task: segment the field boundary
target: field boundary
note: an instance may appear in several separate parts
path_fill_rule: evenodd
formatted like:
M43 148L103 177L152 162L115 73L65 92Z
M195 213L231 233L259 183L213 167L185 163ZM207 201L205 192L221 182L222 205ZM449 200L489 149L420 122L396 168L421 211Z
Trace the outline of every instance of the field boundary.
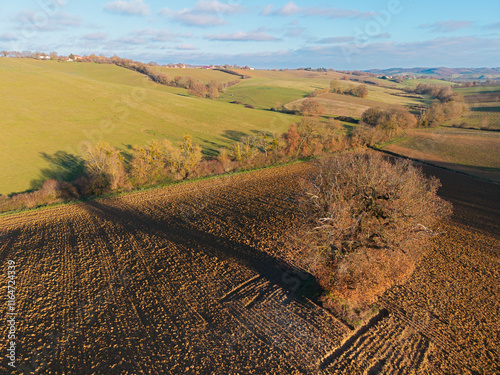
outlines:
M38 207L2 212L0 212L0 218L24 214L64 206L85 203L90 201L120 197L134 194L138 194L166 188L182 185L205 181L215 179L229 178L250 173L262 171L269 169L277 168L294 165L296 164L308 162L313 159L310 157L272 165L268 165L251 169L240 170L221 174L205 176L191 179L175 181L167 183L140 188L129 191L121 191L109 193L102 195L77 199L70 201L38 206Z
M472 178L487 182L492 183L496 185L500 185L498 182L488 179L476 176L466 172L461 171L456 169L450 168L437 164L403 155L387 150L382 149L370 146L367 146L372 150L380 152L396 157L413 161L422 164L438 168L469 177Z

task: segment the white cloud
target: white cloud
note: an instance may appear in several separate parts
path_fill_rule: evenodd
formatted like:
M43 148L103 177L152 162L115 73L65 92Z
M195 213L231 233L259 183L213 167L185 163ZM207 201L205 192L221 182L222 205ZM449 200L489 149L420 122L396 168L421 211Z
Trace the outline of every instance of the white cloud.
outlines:
M123 37L117 40L117 42L121 43L126 44L143 45L147 43L147 41L146 39L134 36L129 36L127 37Z
M490 29L500 29L500 22L496 22L498 23L492 23L485 26L485 28Z
M269 5L267 6L262 10L260 14L263 15L270 15L272 14L275 7L274 5Z
M238 13L243 12L245 8L238 4L227 4L221 3L215 0L211 1L200 1L194 6L193 10L201 12L211 13L230 14Z
M343 43L352 42L356 39L354 37L350 36L339 36L335 37L331 37L323 38L317 41L317 43L324 44L336 44Z
M236 31L238 32L228 34L224 33L215 35L206 35L206 38L210 40L221 41L278 41L279 39L269 34L262 31L254 31L250 32Z
M285 5L277 10L276 13L276 14L280 15L289 16L301 13L301 8L299 7L294 3L292 2L290 2Z
M159 30L150 28L148 29L144 29L133 31L130 35L133 37L143 38L149 42L161 42L172 41L176 40L180 38L188 38L192 36L191 34L182 34L173 32L168 29L163 29Z
M470 27L473 23L470 21L447 20L449 21L443 21L437 22L430 24L424 24L419 27L424 28L429 28L432 32L441 33L448 33L453 32L457 30Z
M222 16L229 14L234 14L243 12L245 9L243 6L235 4L224 4L217 1L206 1L202 0L197 2L192 8L186 8L182 10L172 10L168 8L163 8L160 12L160 14L171 17L179 22L192 26L206 27L223 25L228 23Z
M129 15L141 15L143 16L149 14L150 9L149 5L145 4L144 0L132 0L128 1L124 0L116 0L105 5L104 9L109 12L114 13Z
M7 42L11 41L15 41L18 40L18 36L16 34L10 33L4 33L0 34L0 41Z
M55 31L70 27L79 27L82 23L82 18L79 16L75 16L62 11L50 16L44 13L36 12L29 10L22 10L13 19L14 21L19 23L21 28L29 27L39 31Z
M99 41L107 39L107 37L108 37L106 33L90 33L92 34L87 34L82 37L84 40L95 41Z
M261 15L288 16L293 16L297 15L304 16L316 16L334 18L364 18L376 15L374 12L363 12L356 10L352 10L333 7L328 7L324 8L318 7L301 7L297 5L292 1L275 10L274 9L274 5L269 5L265 7L261 13Z
M198 48L190 44L180 44L176 46L176 49L181 50L198 50Z

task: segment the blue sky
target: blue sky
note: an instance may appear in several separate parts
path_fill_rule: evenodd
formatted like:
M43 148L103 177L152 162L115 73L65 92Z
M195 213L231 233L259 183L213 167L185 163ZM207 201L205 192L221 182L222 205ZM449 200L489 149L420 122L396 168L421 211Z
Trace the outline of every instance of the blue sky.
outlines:
M500 67L500 1L485 0L465 1L408 0L294 1L262 0L251 1L235 0L164 1L154 0L17 0L0 2L0 50L56 51L60 54L103 54L107 56L117 55L146 62L205 64L236 64L264 68L326 67L341 70L399 67Z

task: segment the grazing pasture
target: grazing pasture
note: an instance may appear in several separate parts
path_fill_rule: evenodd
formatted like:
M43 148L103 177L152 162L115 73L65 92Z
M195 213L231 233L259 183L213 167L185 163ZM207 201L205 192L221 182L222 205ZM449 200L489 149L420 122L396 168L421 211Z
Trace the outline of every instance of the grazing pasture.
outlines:
M0 195L31 189L31 181L40 178L40 170L51 167L42 153L50 155L58 151L63 151L80 156L82 146L87 142L107 141L113 146L123 150L134 144L143 145L154 139L167 138L173 141L180 140L186 132L192 135L194 141L204 147L204 152L214 154L218 148L229 144L236 138L263 130L281 133L293 122L297 121L297 117L284 114L249 109L222 101L188 97L187 90L155 84L141 74L112 65L0 58L0 111L2 115L2 136L0 140L0 154L3 164L0 182ZM188 76L191 70L182 69Z

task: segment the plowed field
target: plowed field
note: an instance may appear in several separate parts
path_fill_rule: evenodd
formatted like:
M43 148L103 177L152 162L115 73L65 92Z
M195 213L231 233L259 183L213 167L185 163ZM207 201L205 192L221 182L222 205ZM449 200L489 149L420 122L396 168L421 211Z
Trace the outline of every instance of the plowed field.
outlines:
M294 266L283 245L285 233L301 221L293 200L299 178L311 165L301 164L231 177L188 184L157 190L0 218L2 273L0 279L3 296L7 296L7 262L14 259L16 266L16 371L7 365L7 322L0 327L1 374L80 374L491 374L500 372L500 299L499 224L498 187L494 185L436 169L428 170L439 175L443 182L442 195L455 204L455 216L443 225L444 234L435 240L434 246L409 282L383 295L382 311L364 326L354 331L301 294L315 284L313 277Z

